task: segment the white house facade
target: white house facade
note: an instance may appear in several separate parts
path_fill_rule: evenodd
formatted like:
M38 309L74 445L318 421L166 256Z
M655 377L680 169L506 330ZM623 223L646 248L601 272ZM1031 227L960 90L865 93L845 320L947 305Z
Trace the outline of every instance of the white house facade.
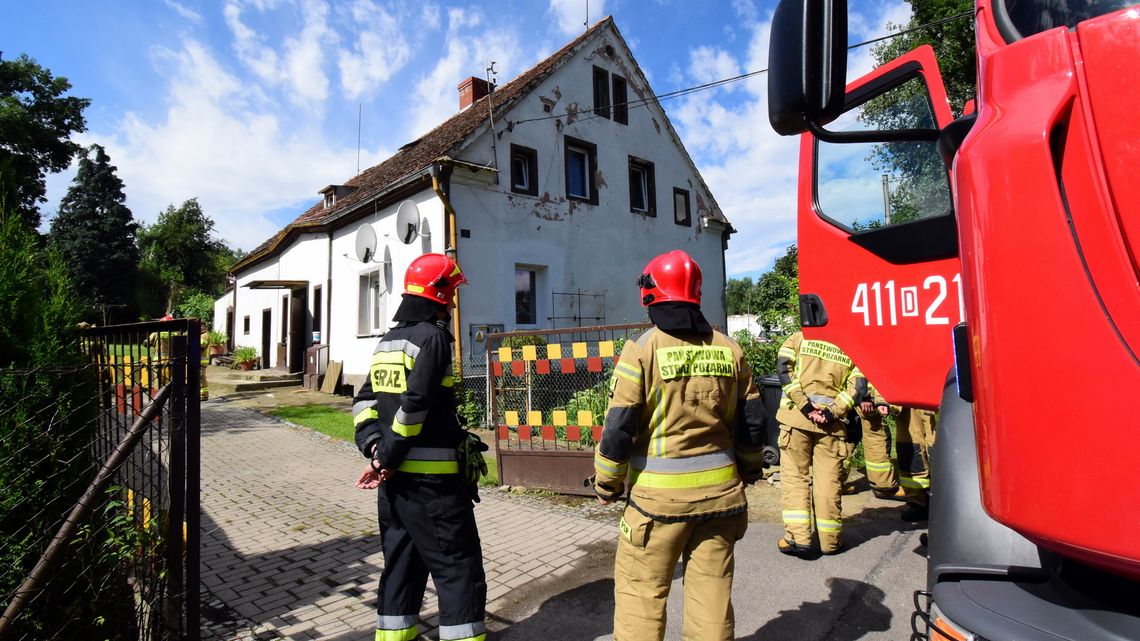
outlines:
M413 258L427 252L453 253L470 282L459 293L453 327L459 357L481 353L484 332L642 322L645 318L635 283L641 269L654 255L680 247L696 259L704 271L703 310L713 324L726 325L724 252L732 229L681 143L611 18L606 18L558 52L499 89L472 77L460 85L460 113L348 182L322 189L324 199L232 268L232 289L215 303L215 325L237 345L252 345L262 354L262 366L302 371L306 349L316 342L327 346L327 359L342 362L346 381L356 383L367 371L375 341L388 329L402 290L404 271Z

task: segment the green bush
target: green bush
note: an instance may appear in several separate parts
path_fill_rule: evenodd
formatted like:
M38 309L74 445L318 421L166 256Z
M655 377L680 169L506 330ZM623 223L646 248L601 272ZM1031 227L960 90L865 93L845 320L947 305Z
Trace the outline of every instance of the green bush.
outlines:
M255 362L258 358L258 354L256 348L249 346L236 346L232 354L234 364L239 364L243 362Z
M76 327L83 306L70 287L66 263L60 256L43 250L35 232L23 225L18 216L0 208L0 321L0 344L5 345L0 361L0 595L11 595L35 565L45 546L92 479L96 470L90 447L96 427L95 378L80 351ZM108 550L104 535L89 545L72 545L45 586L16 621L13 638L59 638L60 626L68 626L66 639L120 639L128 635L134 618L118 587L126 581L115 553Z

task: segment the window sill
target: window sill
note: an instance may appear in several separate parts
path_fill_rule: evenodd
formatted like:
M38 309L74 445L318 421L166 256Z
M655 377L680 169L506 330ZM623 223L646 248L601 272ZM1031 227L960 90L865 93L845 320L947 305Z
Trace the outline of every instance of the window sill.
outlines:
M586 197L577 196L568 194L566 197L568 201L597 206L599 201Z

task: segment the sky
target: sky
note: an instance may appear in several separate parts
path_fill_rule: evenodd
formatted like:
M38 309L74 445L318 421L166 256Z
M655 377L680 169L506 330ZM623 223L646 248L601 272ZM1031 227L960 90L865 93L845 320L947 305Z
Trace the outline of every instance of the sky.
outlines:
M55 0L7 3L0 26L0 49L7 60L25 53L72 84L71 95L88 98L87 131L74 137L79 145L102 144L125 185L127 204L138 222L153 223L165 208L196 197L230 247L252 250L318 200L318 189L341 183L442 122L457 110L457 83L471 75L482 77L492 60L501 85L543 60L604 16L611 15L657 95L766 68L773 0L304 0ZM776 136L767 122L765 74L661 102L721 208L736 230L725 258L729 277L759 276L796 240L795 205L798 140ZM849 0L850 43L887 34L887 24L904 24L911 10L903 0ZM74 176L74 167L47 178L49 202L41 207L45 230ZM870 46L849 54L849 79L872 68Z

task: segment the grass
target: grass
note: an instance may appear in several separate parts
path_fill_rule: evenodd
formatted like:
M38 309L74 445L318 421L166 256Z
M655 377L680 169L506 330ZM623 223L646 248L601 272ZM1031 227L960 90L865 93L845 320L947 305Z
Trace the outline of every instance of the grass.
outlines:
M354 442L354 429L351 416L342 411L323 405L304 405L277 408L269 412L270 415L319 432L336 439ZM492 451L484 454L489 473L480 480L480 486L496 487L500 484L496 460Z

